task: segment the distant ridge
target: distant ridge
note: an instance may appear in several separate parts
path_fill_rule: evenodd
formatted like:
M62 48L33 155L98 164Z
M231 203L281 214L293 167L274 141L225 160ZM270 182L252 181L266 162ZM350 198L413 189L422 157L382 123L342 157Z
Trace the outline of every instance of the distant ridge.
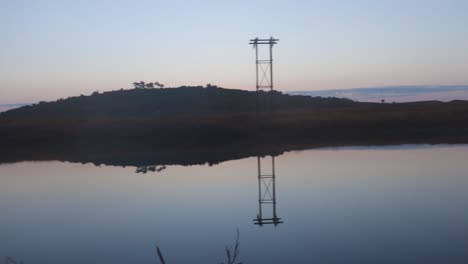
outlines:
M30 104L0 104L0 112L2 112L17 108L22 107Z
M431 101L435 100L445 102L456 100L468 100L468 85L452 85L450 86L399 86L377 87L363 88L341 89L310 91L298 91L288 92L288 94L295 95L300 95L315 96L328 97L347 98L355 101L364 102L379 102L383 99L387 102L404 102L427 101Z

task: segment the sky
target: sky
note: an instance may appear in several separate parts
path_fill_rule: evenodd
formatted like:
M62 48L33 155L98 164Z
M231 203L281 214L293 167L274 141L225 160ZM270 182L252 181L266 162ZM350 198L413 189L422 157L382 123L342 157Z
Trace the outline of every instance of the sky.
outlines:
M98 0L69 1L65 0L0 0L0 104L24 103L53 100L66 97L131 87L134 81L158 81L168 86L215 84L222 87L255 90L254 50L249 45L249 39L274 37L280 39L274 50L275 88L280 91L342 89L347 88L410 85L468 85L468 0L361 1L323 1L256 1L150 0L146 1Z

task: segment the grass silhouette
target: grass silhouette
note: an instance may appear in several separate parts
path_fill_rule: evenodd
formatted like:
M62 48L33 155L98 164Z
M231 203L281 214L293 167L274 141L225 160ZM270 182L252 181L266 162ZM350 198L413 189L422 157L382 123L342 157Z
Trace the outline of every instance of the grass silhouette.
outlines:
M238 227L236 230L236 238L234 246L227 246L225 247L226 259L226 263L223 262L222 264L242 264L242 262L236 262L239 256L240 252L239 248L240 246L240 233ZM161 264L166 264L166 262L159 247L157 245L156 250L156 254Z

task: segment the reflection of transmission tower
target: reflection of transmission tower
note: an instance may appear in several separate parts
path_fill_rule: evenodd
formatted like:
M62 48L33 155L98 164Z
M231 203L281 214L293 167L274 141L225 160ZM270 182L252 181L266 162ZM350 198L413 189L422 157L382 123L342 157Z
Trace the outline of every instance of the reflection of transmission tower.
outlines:
M260 38L251 39L249 44L253 45L255 49L256 61L256 86L257 98L256 107L258 113L259 111L259 92L265 89L269 91L273 91L273 46L278 43L279 39L274 39L272 36L268 39L258 39ZM263 56L259 56L259 45L269 45L269 57L263 59Z
M265 224L274 224L275 226L283 222L281 220L277 215L276 210L276 200L275 177L275 161L274 156L271 156L271 172L266 172L262 168L262 158L257 156L258 172L258 176L259 208L259 212L256 219L254 219L254 223L261 226ZM265 207L263 206L267 206L271 204L271 217L264 217L265 211ZM266 163L264 169L269 166Z

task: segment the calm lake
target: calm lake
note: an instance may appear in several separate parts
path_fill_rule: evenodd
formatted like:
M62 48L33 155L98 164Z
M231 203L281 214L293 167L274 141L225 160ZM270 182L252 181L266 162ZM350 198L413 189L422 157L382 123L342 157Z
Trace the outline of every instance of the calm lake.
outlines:
M225 247L235 244L237 228L240 234L240 262L249 263L468 263L468 146L411 146L318 149L286 153L276 157L250 158L228 161L212 166L169 166L137 173L135 167L98 166L94 165L53 161L47 162L26 162L0 165L0 257L10 256L27 264L124 263L159 263L155 251L156 246L160 247L167 263L226 263Z

